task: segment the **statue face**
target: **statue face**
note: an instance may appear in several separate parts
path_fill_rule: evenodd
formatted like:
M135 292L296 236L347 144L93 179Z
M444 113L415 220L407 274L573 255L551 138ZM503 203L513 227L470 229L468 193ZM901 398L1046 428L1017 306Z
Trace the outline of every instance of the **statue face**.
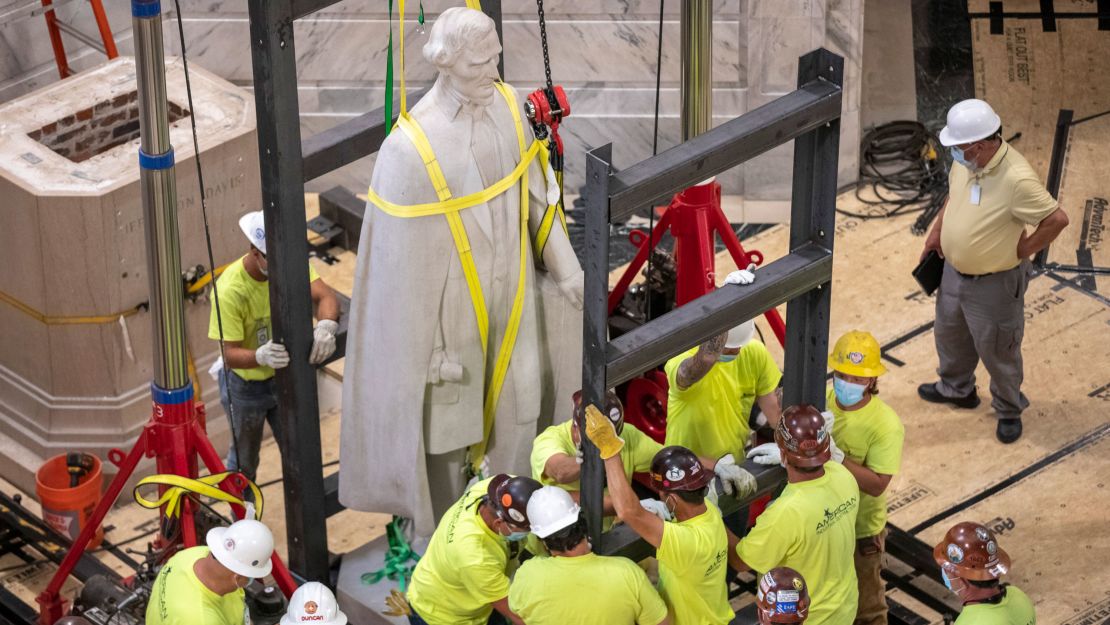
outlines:
M497 67L501 47L495 30L491 30L487 35L478 40L471 42L460 51L454 63L449 67L442 70L452 78L452 85L457 92L466 99L476 104L487 106L492 103L495 92L494 84L499 78Z

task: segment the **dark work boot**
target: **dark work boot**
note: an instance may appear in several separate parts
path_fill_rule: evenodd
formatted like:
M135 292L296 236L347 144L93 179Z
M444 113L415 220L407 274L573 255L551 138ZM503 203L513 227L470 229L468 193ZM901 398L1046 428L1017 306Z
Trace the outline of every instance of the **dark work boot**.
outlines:
M996 431L996 435L999 441L1005 444L1009 444L1018 440L1021 436L1023 428L1021 417L1015 417L1013 418L999 418L997 424Z
M948 403L960 408L973 409L980 405L980 400L977 394L974 390L969 395L957 398L953 398L942 395L937 389L935 383L926 383L918 387L918 395L924 400L933 403Z

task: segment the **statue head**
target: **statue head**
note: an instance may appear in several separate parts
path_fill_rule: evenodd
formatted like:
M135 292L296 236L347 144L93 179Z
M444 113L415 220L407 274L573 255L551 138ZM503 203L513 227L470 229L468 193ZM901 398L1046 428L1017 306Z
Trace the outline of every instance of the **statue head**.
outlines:
M500 78L497 69L501 47L493 20L480 11L464 7L454 7L446 10L435 20L423 50L424 57L438 69L441 78L461 99L483 106L491 104L495 93L494 83Z

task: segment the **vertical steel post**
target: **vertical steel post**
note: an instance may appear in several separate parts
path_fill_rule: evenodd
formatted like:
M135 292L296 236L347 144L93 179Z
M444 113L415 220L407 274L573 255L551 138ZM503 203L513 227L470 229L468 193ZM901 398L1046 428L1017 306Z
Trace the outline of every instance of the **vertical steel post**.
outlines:
M682 140L686 141L712 128L712 0L682 0L680 17L681 39L681 112Z
M315 368L307 362L312 340L312 307L309 283L302 159L293 25L294 15L290 0L248 0L262 195L267 243L273 340L285 345L291 357L290 365L276 372L279 418L282 425L282 466L290 568L306 580L328 582L329 571L322 458Z
M795 249L805 243L812 242L833 251L840 122L838 118L794 140L793 186L790 231L790 249ZM824 410L831 290L831 283L827 283L790 301L787 306L786 337L784 363L784 405L807 402ZM815 79L825 80L838 85L843 85L843 59L822 48L802 56L799 61L798 88Z
M502 0L482 0L481 5L482 11L494 21L497 35L502 44L502 51L499 56L498 65L498 74L502 80L506 80L504 72L504 42L503 33L502 4Z
M132 0L140 131L140 182L147 253L154 360L154 383L159 389L174 390L189 386L185 340L183 296L173 150L169 136L161 12L158 0Z
M607 382L606 378L608 333L608 253L610 224L609 219L609 185L611 148L610 144L592 150L587 154L586 171L586 196L587 208L585 229L584 278L583 368L582 373L583 405L603 406ZM599 453L587 437L582 436L584 459L581 474L581 502L588 525L590 537L595 549L602 549L603 492L605 487L605 472ZM579 432L585 432L585 423L578 422Z

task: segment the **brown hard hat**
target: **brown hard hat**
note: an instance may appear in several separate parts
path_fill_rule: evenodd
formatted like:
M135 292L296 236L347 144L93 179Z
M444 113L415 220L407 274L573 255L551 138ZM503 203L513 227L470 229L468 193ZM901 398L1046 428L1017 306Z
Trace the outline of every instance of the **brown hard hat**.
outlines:
M978 581L995 580L1009 571L1011 563L1009 555L999 547L992 531L984 525L972 522L961 522L949 529L944 538L934 549L934 558L941 567L956 573L961 578Z
M817 408L809 404L800 404L785 408L775 433L775 439L783 451L783 457L790 464L796 467L817 467L823 465L831 459L830 443L831 438L823 416Z
M758 620L761 625L780 624L796 624L804 622L808 614L810 599L807 586L801 574L789 567L780 567L770 570L759 578L756 601Z
M605 407L601 412L608 417L613 424L618 435L622 432L624 421L624 407L620 399L613 390L606 390ZM580 390L573 393L574 413L574 418L576 423L581 423L584 419L582 401L582 391Z
M698 458L690 449L680 446L669 446L660 450L653 458L650 471L652 484L655 489L661 491L697 491L706 487L715 475L703 466Z
M490 482L487 488L488 499L498 517L522 529L529 529L530 525L527 516L527 507L528 501L532 494L541 488L542 484L530 478L520 476L516 477L505 474L497 474Z

